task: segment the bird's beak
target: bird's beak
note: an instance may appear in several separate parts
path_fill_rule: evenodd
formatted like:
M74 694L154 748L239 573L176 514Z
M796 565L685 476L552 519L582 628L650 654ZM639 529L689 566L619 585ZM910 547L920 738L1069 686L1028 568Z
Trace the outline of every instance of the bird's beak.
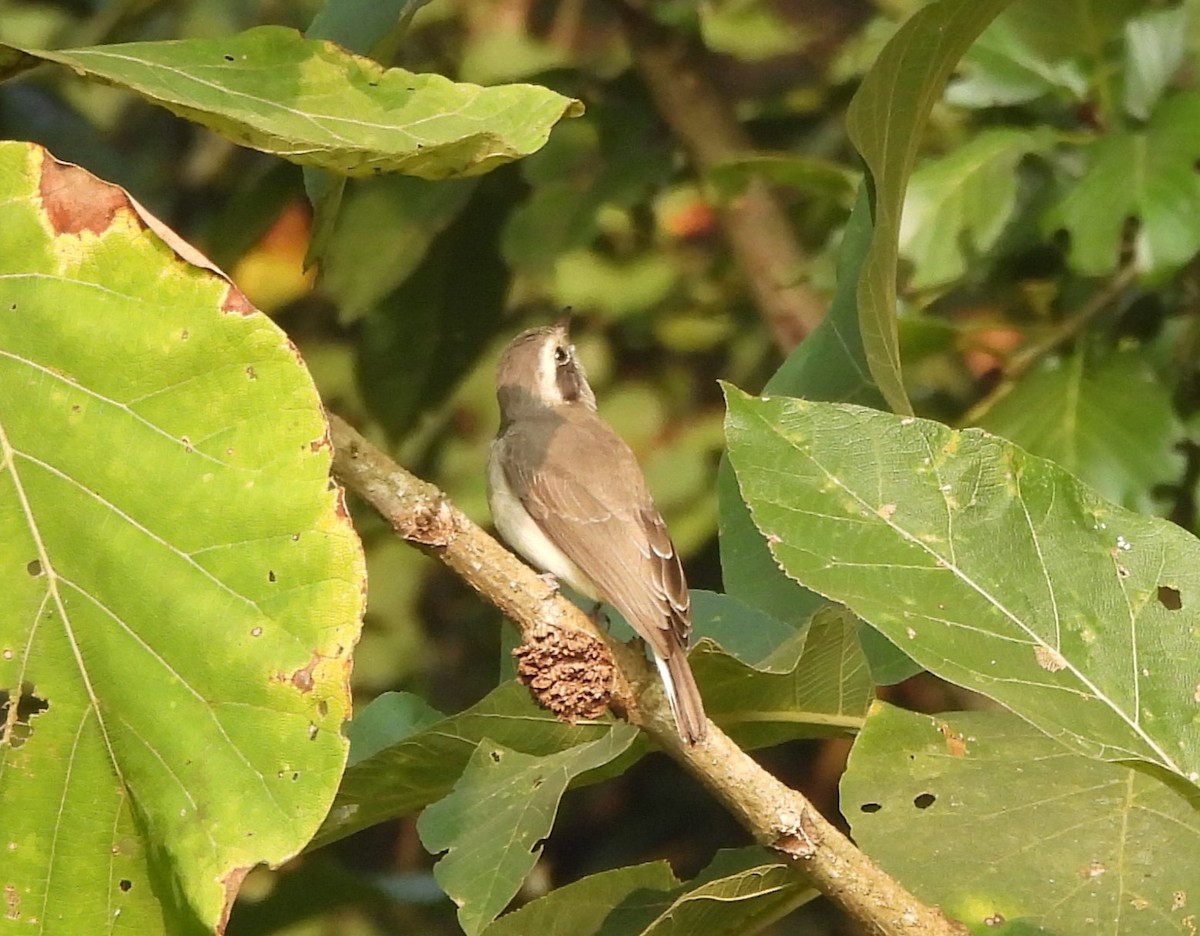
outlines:
M564 334L569 336L572 317L571 308L567 308L555 323L555 327L562 330Z

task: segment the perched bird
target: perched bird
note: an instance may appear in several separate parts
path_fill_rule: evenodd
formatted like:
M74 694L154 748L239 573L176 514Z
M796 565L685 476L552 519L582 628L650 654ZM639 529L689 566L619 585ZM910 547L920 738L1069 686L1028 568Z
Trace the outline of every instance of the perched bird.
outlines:
M627 444L597 415L595 396L576 357L565 320L553 326L535 328L518 335L504 351L496 374L501 420L488 465L488 500L495 524L502 537L533 566L558 578L589 599L613 605L651 648L681 737L691 744L705 737L707 725L701 698L685 655L691 626L689 594L682 566L664 523L649 494L642 471Z

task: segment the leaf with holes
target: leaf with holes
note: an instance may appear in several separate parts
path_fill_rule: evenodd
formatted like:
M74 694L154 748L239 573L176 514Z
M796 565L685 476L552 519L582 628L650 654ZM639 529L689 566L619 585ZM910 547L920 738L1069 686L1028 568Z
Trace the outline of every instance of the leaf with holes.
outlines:
M852 751L840 791L842 807L851 820L855 840L887 871L903 879L921 899L937 904L977 934L1053 933L1057 936L1139 936L1186 933L1200 873L1200 823L1196 792L1137 766L1101 763L1071 751L1005 711L991 711L920 715L881 704L874 707Z
M919 663L946 679L989 695L1049 734L1088 755L1108 760L1142 759L1195 781L1200 780L1200 668L1194 651L1200 630L1200 542L1178 526L1113 506L1060 467L979 430L956 432L931 421L903 418L851 405L823 404L785 398L757 399L727 388L729 453L742 493L777 562L801 583L848 606Z
M398 68L386 69L369 59L353 55L331 43L306 39L293 29L263 25L229 37L131 43L55 51L14 49L0 44L0 74L47 61L64 65L85 76L128 89L180 116L203 125L240 144L300 163L350 175L397 172L433 179L479 175L540 149L558 120L583 113L581 103L539 86L515 84L488 88L451 81L437 74L415 74Z
M190 932L220 930L246 870L260 862L277 864L297 852L313 834L331 802L347 756L340 728L349 711L348 670L362 610L363 558L337 490L330 486L326 427L314 387L285 336L227 281L153 218L143 215L124 192L28 144L0 143L0 595L0 688L7 696L0 733L0 838L8 915L44 934Z

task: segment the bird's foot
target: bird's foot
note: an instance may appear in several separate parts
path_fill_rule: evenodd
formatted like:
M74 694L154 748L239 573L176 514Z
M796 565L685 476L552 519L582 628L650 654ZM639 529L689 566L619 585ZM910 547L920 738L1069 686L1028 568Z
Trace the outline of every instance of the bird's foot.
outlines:
M603 610L603 606L601 602L596 602L588 613L589 620L598 627L608 630L610 621Z
M539 573L538 578L546 585L548 590L545 599L550 599L557 595L560 590L560 585L556 576L549 572Z

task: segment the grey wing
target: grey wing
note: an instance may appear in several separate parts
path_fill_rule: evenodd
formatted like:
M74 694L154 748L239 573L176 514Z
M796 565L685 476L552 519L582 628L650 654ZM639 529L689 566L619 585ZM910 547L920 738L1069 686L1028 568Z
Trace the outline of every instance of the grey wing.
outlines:
M686 646L691 627L689 595L682 565L663 521L646 490L640 467L624 442L604 426L599 433L594 425L583 429L567 422L556 429L559 464L588 466L583 475L556 470L551 466L509 466L506 475L508 483L546 534L592 582L602 597L614 606L650 644L658 656L667 656L677 647Z

